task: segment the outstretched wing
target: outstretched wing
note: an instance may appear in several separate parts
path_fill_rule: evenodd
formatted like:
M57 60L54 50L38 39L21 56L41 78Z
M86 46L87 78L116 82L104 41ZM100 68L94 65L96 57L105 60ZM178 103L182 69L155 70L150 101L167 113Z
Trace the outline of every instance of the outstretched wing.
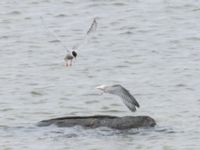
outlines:
M80 48L80 47L87 43L89 38L90 38L91 34L95 32L97 28L97 22L95 18L94 17L93 21L88 30L86 33L86 34L83 40L78 44L72 47L74 48L71 49L76 50Z
M59 38L54 32L50 30L48 26L46 24L43 18L43 17L40 16L40 18L45 29L47 30L48 34L49 34L55 38L55 40L59 42L60 44L64 49L65 50L69 53L70 53L69 47L68 49L65 45L66 44L63 44L61 40Z
M129 92L129 91L122 87L122 91L121 96L125 105L132 111L134 111L132 112L136 111L136 107L140 108L138 107L140 107L138 102L136 100Z
M129 91L120 85L114 85L114 88L112 92L111 93L111 94L115 94L119 96L123 99L124 104L132 111L134 111L132 112L136 111L136 107L140 108L138 107L140 107L138 102L136 100L130 93Z
M88 35L95 31L96 31L97 26L97 22L95 18L94 18L92 23L89 29L86 34Z

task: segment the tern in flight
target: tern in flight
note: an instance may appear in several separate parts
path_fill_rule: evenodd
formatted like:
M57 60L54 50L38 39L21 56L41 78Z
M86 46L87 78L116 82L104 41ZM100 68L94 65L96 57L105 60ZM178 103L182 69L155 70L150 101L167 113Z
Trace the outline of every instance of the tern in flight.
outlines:
M129 91L122 86L118 84L109 86L105 85L101 85L96 87L98 89L104 92L105 93L107 93L117 95L123 99L124 104L128 107L130 111L134 112L136 111L136 107L138 107L139 109L140 106L138 102L136 100L130 93Z
M72 47L71 49L66 47L58 37L55 33L50 30L49 29L47 25L45 23L43 18L41 17L40 17L43 23L43 24L48 31L50 34L51 32L52 37L53 35L54 37L62 46L67 52L67 53L64 58L65 63L65 67L72 66L72 62L74 58L75 59L76 58L78 54L77 55L77 51L80 47L81 46L86 43L91 34L96 31L97 26L97 22L95 18L94 17L93 21L88 30L86 33L85 37L84 38L81 42L81 43L78 44Z
M95 18L94 18L92 23L87 32L86 31L86 35L82 43L78 45L73 47L72 50L67 49L67 53L64 59L65 60L65 64L66 68L68 66L72 66L72 60L77 57L77 51L81 45L81 44L85 42L92 32L93 34L94 30L95 32L97 27L97 22Z

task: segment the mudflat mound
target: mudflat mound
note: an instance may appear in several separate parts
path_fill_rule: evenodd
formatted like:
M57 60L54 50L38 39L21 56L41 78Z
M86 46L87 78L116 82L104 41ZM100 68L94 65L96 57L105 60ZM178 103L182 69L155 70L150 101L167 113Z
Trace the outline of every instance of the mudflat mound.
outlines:
M55 125L59 127L66 127L81 126L87 128L91 128L106 127L110 128L123 130L124 129L140 128L149 127L154 127L156 124L155 120L148 116L129 116L119 117L115 116L99 115L96 115L92 116L72 116L57 118L46 120L40 121L37 125L41 127L52 125Z

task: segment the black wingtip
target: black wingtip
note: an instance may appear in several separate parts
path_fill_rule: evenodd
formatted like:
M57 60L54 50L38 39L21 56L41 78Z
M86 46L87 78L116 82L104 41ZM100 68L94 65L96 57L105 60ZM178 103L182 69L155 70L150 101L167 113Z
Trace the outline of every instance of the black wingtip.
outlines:
M135 106L139 108L140 107L139 103L135 100Z

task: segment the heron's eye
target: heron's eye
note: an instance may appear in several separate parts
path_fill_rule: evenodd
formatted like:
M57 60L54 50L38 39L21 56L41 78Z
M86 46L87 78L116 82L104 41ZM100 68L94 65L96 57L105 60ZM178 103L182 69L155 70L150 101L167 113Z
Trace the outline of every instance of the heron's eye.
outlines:
M72 55L75 57L77 57L77 53L74 51L72 51Z

